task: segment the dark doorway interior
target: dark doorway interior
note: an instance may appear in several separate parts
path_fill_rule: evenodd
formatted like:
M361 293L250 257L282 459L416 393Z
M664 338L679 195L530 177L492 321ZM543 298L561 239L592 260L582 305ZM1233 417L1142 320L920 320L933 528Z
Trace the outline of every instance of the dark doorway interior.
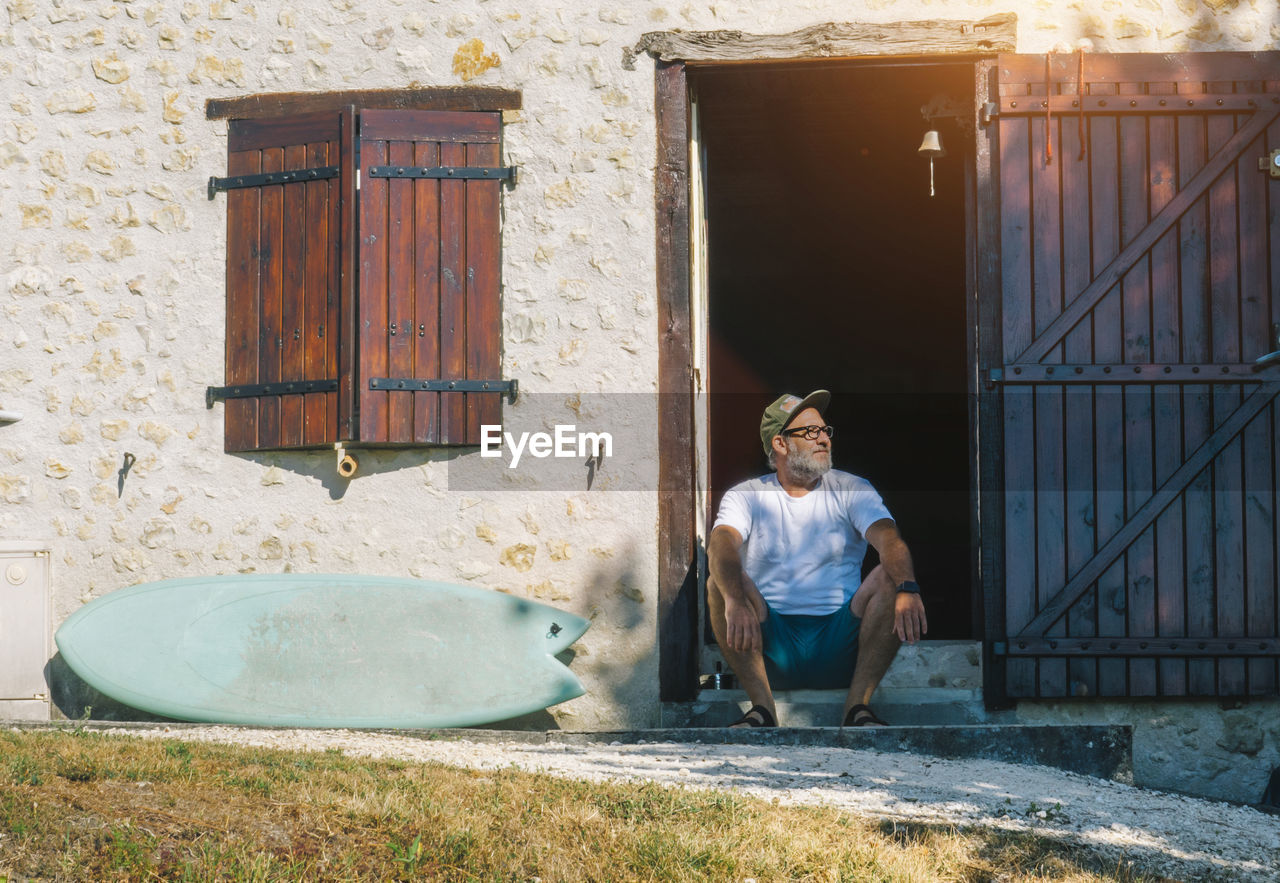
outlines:
M817 62L706 67L689 70L702 136L708 226L712 507L729 485L766 470L757 433L761 411L777 394L826 388L834 392L828 420L836 427L835 465L868 478L881 492L913 551L929 614L929 639L975 638L972 548L970 533L970 428L967 408L965 174L972 137L961 128L973 117L972 64ZM929 163L916 152L929 127L938 128L949 154L935 163L936 197L929 196Z

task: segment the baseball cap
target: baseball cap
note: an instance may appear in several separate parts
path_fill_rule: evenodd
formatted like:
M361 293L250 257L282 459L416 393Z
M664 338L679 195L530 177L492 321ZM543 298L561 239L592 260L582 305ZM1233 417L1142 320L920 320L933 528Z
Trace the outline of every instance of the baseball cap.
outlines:
M831 395L828 390L817 390L802 398L789 393L782 395L764 410L760 426L761 438L765 454L769 454L772 439L788 426L795 415L811 407L821 412L825 411L829 403Z

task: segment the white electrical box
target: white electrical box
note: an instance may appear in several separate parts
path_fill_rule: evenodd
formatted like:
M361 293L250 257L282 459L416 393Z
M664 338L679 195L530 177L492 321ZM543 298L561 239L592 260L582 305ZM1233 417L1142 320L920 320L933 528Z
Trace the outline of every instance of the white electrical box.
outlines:
M46 668L52 655L50 560L51 544L41 541L0 540L0 720L50 720L50 692L46 676Z

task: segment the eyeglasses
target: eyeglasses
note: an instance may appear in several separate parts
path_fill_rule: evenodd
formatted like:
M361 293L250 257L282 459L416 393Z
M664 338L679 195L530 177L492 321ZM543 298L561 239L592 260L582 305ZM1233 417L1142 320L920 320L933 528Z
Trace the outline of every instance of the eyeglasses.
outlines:
M779 433L784 436L796 437L802 436L809 440L816 440L824 432L829 439L834 438L834 428L830 425L821 426L815 425L806 425L808 426L788 428Z

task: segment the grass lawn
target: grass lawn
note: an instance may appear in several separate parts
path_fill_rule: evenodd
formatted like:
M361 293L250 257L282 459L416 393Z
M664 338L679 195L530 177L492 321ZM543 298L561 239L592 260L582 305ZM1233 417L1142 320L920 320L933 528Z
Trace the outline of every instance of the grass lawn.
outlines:
M479 772L437 765L350 758L338 752L290 752L70 731L0 732L0 880L368 880L401 879L549 881L612 880L1153 881L1081 848L1029 834L886 822L829 809L780 806L736 794L637 784L593 784L511 769Z

